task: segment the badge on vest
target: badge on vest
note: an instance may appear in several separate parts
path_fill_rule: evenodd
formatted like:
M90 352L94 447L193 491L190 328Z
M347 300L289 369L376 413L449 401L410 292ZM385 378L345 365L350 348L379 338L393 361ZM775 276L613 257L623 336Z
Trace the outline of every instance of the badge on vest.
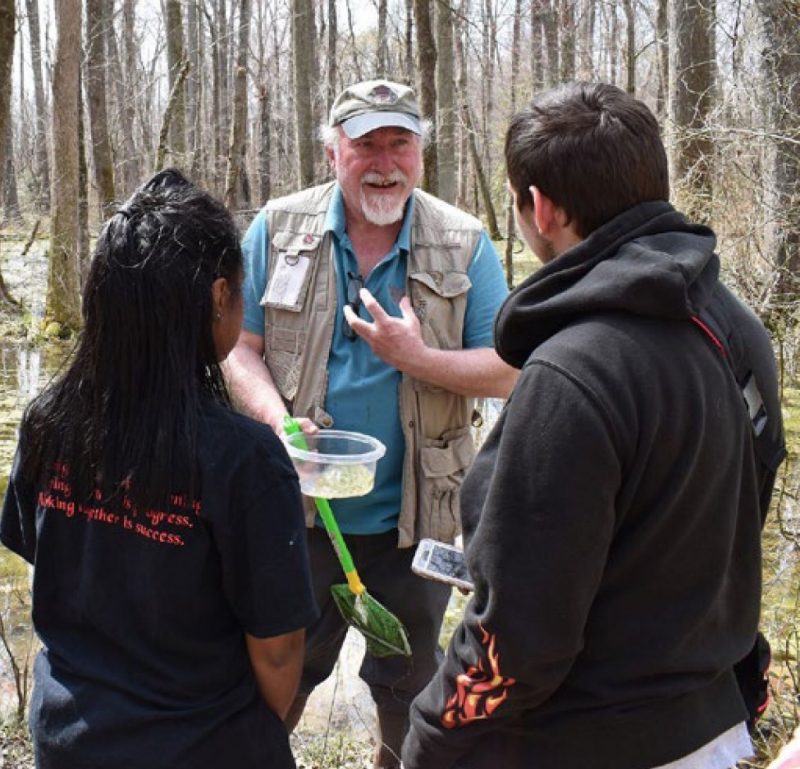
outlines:
M267 286L260 305L297 312L302 310L311 274L310 268L321 241L321 236L308 233L303 234L285 231L277 231L273 237L270 261L274 260L274 266L271 270Z
M308 272L311 262L311 258L295 253L279 252L277 262L268 284L264 298L264 304L291 309L300 309Z

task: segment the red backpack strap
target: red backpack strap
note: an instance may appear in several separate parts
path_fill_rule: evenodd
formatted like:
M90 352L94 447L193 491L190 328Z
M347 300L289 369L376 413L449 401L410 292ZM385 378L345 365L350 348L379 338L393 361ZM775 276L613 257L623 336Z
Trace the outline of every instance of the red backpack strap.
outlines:
M696 315L692 315L690 320L703 331L719 351L723 357L727 357L727 351L725 347L718 337L714 333L705 322L704 322Z

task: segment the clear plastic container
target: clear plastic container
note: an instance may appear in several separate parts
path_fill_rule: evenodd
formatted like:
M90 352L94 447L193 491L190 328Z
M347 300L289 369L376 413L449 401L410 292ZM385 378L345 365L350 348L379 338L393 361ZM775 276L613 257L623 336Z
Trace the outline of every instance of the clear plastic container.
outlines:
M359 433L336 430L322 430L314 435L299 433L284 436L284 443L298 473L302 492L306 495L328 499L361 496L367 494L373 487L377 461L385 454L385 446L375 438Z

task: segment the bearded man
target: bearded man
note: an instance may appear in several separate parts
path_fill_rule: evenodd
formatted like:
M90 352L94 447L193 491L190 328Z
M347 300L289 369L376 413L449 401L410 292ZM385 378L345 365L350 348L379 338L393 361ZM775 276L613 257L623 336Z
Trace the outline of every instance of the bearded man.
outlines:
M378 464L374 489L367 496L332 501L334 512L369 591L404 623L410 638L412 656L379 658L366 654L360 672L376 703L380 732L375 767L399 767L400 746L408 727L408 705L436 671L441 653L437 639L451 589L411 574L412 547L422 536L450 542L460 533L458 490L472 455L473 396L507 397L518 372L499 359L492 346L492 323L507 290L497 255L479 220L415 188L421 177L424 128L413 91L408 86L382 80L357 83L336 98L323 135L335 181L269 202L255 219L245 238L245 314L239 342L228 360L229 385L240 407L281 434L284 414L291 413L307 432L330 427L367 433L384 442L388 452ZM302 682L286 726L293 729L312 690L332 672L347 630L330 596L329 585L342 579L337 559L309 504L307 518L309 547L320 620L308 631Z

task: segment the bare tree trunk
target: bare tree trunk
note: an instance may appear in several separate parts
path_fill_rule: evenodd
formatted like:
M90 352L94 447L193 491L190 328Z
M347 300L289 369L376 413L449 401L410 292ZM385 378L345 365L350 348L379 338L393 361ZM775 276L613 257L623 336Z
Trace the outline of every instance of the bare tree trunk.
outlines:
M800 60L800 37L797 32L800 22L800 7L776 0L756 0L763 26L764 40L761 63L767 126L766 171L764 181L768 216L766 251L779 271L776 291L783 302L796 301L800 292L800 171L800 72L797 65Z
M459 142L458 165L458 180L457 203L458 207L464 209L468 208L468 200L470 173L470 163L467 131L463 124L459 119Z
M322 150L321 137L318 130L320 119L322 89L320 87L321 80L320 57L313 55L309 57L310 63L311 132L312 156L314 164L314 181L318 180L327 170L327 161ZM314 9L317 0L309 0L309 12L306 17L306 22L308 26L307 38L310 42L309 50L315 51L321 50L320 42L322 37L317 35L316 18Z
M258 0L256 7L258 52L257 57L257 76L259 99L258 130L259 141L257 151L257 166L256 173L259 205L268 200L271 194L270 157L271 151L271 128L272 96L271 87L279 85L274 81L270 84L269 67L270 63L267 54L267 28L269 23L266 18L264 0Z
M12 124L8 121L5 140L6 150L6 159L2 195L4 203L4 213L6 221L19 223L22 219L19 201L15 159Z
M309 53L313 50L313 41L310 37L309 17L313 18L313 8L309 0L292 0L292 38L294 78L295 82L294 91L299 184L306 188L314 183L314 157L313 126L311 65Z
M0 127L2 131L0 135L0 159L2 163L0 167L0 202L3 206L3 217L10 221L20 218L14 162L13 133L11 110L13 56L16 30L15 11L13 0L9 11L0 3L0 42L8 42L7 54L9 59L5 61L0 53ZM21 108L24 104L24 97L21 91L20 96ZM24 84L24 78L20 77L20 92ZM22 66L22 57L20 57L20 66Z
M461 30L455 37L456 43L456 53L459 67L458 86L459 97L461 105L462 122L468 137L469 152L483 203L488 232L491 239L498 241L501 237L489 187L484 174L475 138L475 132L467 92L467 68ZM459 26L463 25L463 18Z
M232 5L229 16L227 0L218 0L218 11L217 26L219 37L219 59L218 57L220 94L219 107L219 152L217 156L217 171L218 185L223 188L226 163L226 156L229 137L231 119L230 110L230 90L231 86L229 66L230 38L230 30L233 12Z
M5 139L8 135L11 123L10 116L10 111L12 87L12 79L13 57L16 27L15 0L0 0L0 168L4 169L6 165L7 153L7 143Z
M317 0L314 4L318 12L318 23L315 18L314 24L315 30L315 39L321 43L323 39L327 41L326 22L326 13L325 0ZM321 57L315 57L315 66L316 78L315 82L320 82L320 63Z
M624 13L626 18L626 46L625 50L626 70L626 91L630 94L635 94L636 86L636 55L635 32L635 12L633 0L623 0L622 4Z
M260 90L260 113L261 143L259 151L259 201L268 201L271 195L270 154L271 147L270 132L270 91L267 84L263 83Z
M455 126L456 122L455 101L455 72L453 50L453 17L452 10L448 2L443 2L436 7L437 48L436 71L436 91L438 102L437 122L438 130L438 197L450 203L454 203L456 196L456 159Z
M561 44L560 59L560 76L562 81L569 81L574 79L576 58L575 49L575 15L574 0L560 0L560 27L561 31L560 40Z
M407 82L411 84L414 80L414 65L415 59L413 47L413 20L414 16L413 5L413 0L405 0L405 69Z
M208 83L213 80L212 62L206 55L208 38L203 22L206 17L202 10L198 0L196 25L197 43L197 79L194 100L196 109L194 117L194 125L195 143L192 149L191 173L193 178L201 180L207 188L212 185L213 173L210 169L209 162L210 150L213 146L213 122L211 118L211 107L208 96L211 90Z
M542 88L546 82L543 63L544 57L544 48L543 25L545 10L545 0L530 0L530 36L531 42L530 59L531 87L534 94Z
M493 121L494 107L495 75L495 59L497 48L497 28L496 13L493 0L483 0L483 21L482 54L483 77L481 81L481 112L480 133L482 141L482 167L487 176L491 177L492 171L492 159L490 151L489 132Z
M83 97L82 72L79 72L78 103L78 157L79 165L78 226L78 238L77 257L80 289L82 289L88 275L90 243L89 224L89 176L86 147L85 114L85 108Z
M275 161L271 172L273 197L278 190L298 189L296 154L294 148L295 127L290 119L273 126L273 136L275 147L273 154ZM283 60L287 58L281 45L278 25L274 22L271 26L272 36L272 53L271 57L272 68L271 81L280 86L269 93L273 111L277 114L294 115L293 87L293 65L289 60L286 67L282 67ZM291 29L291 23L287 26Z
M215 187L220 188L224 185L225 159L229 134L229 117L228 110L229 86L227 62L228 58L228 29L226 0L214 0L214 23L212 27L213 48L214 90L214 99L213 120L215 129L214 134L214 160L213 165L214 171Z
M618 43L619 37L619 20L616 2L607 6L611 14L610 25L610 32L608 48L609 52L609 71L608 80L613 84L618 84L619 80L618 73L619 47Z
M18 50L18 73L19 77L18 84L19 114L19 123L30 124L30 117L28 114L28 102L26 96L27 71L25 59L25 50L22 44ZM21 9L18 9L17 15L21 14Z
M499 228L490 189L484 172L475 136L474 123L471 116L471 110L468 103L465 99L462 105L462 119L468 132L469 150L475 172L475 176L487 223L487 227L491 240L498 240L502 237Z
M187 42L186 55L190 65L186 88L187 106L186 113L188 150L191 156L190 166L194 176L198 169L198 146L200 142L200 92L201 88L199 48L200 42L199 17L197 6L198 0L186 0L187 18Z
M457 204L461 209L469 209L470 171L471 163L469 153L467 130L459 115L457 115L459 142L458 165L458 181ZM465 30L466 25L463 20L469 16L470 8L470 0L461 0L460 7L454 10L453 14L454 24L454 38L456 57L456 61L454 66L458 66L457 95L458 103L460 109L461 101L460 81ZM464 73L464 86L466 89L466 73Z
M176 106L181 99L180 91L184 87L189 68L189 62L185 61L173 85L163 117L158 146L155 161L155 166L156 170L161 169L166 165L166 158L169 153L169 138L172 123L176 110Z
M431 0L414 0L414 12L417 31L417 91L420 101L420 109L423 117L431 122L431 137L424 150L424 170L423 189L435 195L438 188L437 136L436 115L436 48L432 30L431 9Z
M658 73L658 82L656 102L656 113L660 122L665 119L667 110L667 97L669 86L669 36L668 13L668 0L657 0L656 31L656 58Z
M134 96L139 77L136 59L136 51L137 47L134 33L136 0L123 0L123 44L125 80L124 88L125 98L122 107L123 136L125 136L122 164L126 194L131 194L137 183L137 170L138 160L133 135L133 127L136 119L135 100Z
M690 218L703 222L707 222L711 212L712 190L712 178L711 174L713 143L707 124L714 98L714 19L715 15L714 0L673 0L670 4L670 94L669 110L672 131L671 158L672 185L678 204Z
M87 50L87 86L90 130L94 171L94 179L97 190L101 219L106 220L113 208L115 197L114 172L111 145L109 137L106 103L107 86L106 77L106 54L105 47L107 18L105 11L107 4L106 0L86 0Z
M212 153L211 172L214 187L218 187L218 164L219 158L223 151L222 138L222 116L221 112L222 90L223 67L221 63L222 55L220 44L220 30L218 24L219 10L216 4L213 20L208 10L205 14L209 29L211 45L211 59L212 81L211 108Z
M41 43L38 0L26 0L30 38L31 56L31 65L33 72L36 116L35 145L37 196L37 209L41 211L49 209L49 188L50 184L49 171L49 163L47 153L47 134L46 127L47 121L42 70Z
M580 27L577 68L578 68L578 78L585 81L595 80L595 70L593 60L595 23L596 17L596 0L584 0L583 11Z
M355 35L352 14L352 10L350 0L346 0L346 4L348 20L349 33L353 64L356 75L356 80L360 82L364 79L362 73L360 62L358 55L358 48Z
M510 101L510 115L514 115L516 111L516 92L519 69L520 54L521 22L522 5L520 0L515 0L514 14L512 32L511 64ZM515 220L513 196L507 192L506 227L505 269L508 288L512 288L514 283L513 266L513 251L515 240Z
M244 166L248 118L247 97L247 70L249 47L250 13L250 0L239 0L239 31L237 54L237 62L234 86L234 101L226 178L225 205L234 211L240 204L239 191L245 171Z
M557 23L557 13L556 0L542 0L542 27L547 55L546 83L550 87L555 86L559 80L560 73L559 56L560 42L559 27Z
M152 55L147 68L139 55L139 49L135 47L133 55L136 66L134 71L137 72L137 83L136 98L132 101L136 106L136 113L141 139L142 153L146 155L153 155L157 147L157 142L154 119L156 95L156 72L159 57Z
M133 164L135 153L133 138L133 124L125 120L126 98L125 80L116 33L113 23L106 23L106 35L110 76L114 87L110 90L113 95L111 114L118 116L119 140L117 146L115 169L115 189L117 196L125 197L127 192L133 189L134 180L128 177L133 175ZM113 13L115 3L111 2L111 9Z
M388 77L388 54L387 31L387 24L388 4L387 0L378 0L378 16L377 39L376 64L376 73L377 77L382 79Z
M338 29L336 5L336 0L328 0L328 26L327 53L328 57L327 64L326 112L329 113L337 94L337 45Z
M169 139L170 149L176 159L178 165L183 165L185 161L186 145L186 108L185 85L184 81L176 88L185 59L183 26L180 0L165 0L168 74L171 96L174 100L170 124Z
M53 74L52 133L54 166L53 173L50 244L46 306L46 318L68 329L78 329L81 323L79 294L78 235L79 162L78 151L78 103L81 45L81 0L54 0L55 16L58 33Z

